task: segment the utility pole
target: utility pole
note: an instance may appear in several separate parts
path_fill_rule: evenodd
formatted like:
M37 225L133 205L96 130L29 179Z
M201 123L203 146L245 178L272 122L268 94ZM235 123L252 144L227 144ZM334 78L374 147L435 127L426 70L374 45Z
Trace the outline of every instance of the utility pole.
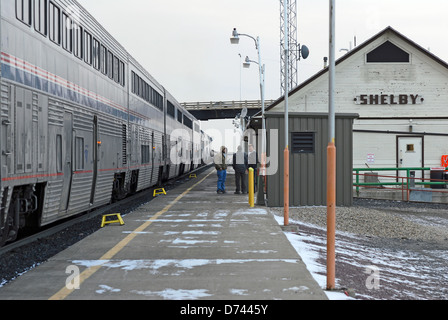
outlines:
M289 79L289 65L290 61L289 56L289 19L290 21L289 14L290 7L289 4L289 0L284 0L284 26L285 30L284 49L285 71L285 80L284 84L285 88L285 114L284 118L285 134L284 165L284 225L287 226L289 225L289 186L290 182L289 177L289 160L290 156L289 149ZM295 2L295 0L291 0L291 1Z
M329 61L329 128L329 141L327 151L327 290L335 290L335 240L336 218L336 158L335 135L335 0L329 0L330 4L330 37L329 42L330 46Z

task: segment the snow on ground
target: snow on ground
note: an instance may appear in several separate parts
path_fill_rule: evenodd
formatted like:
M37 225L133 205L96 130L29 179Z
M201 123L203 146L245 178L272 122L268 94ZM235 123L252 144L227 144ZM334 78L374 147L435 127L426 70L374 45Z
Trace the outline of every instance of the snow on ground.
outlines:
M336 288L353 288L356 294L355 299L369 300L448 300L448 254L445 250L423 248L419 251L400 246L398 240L388 239L373 239L346 233L337 232L336 241ZM284 232L286 236L299 254L314 278L322 288L326 288L326 232L323 228L291 220L290 223L299 226L299 233ZM332 300L353 299L344 294L326 291L327 296ZM283 226L283 217L275 216L278 223Z

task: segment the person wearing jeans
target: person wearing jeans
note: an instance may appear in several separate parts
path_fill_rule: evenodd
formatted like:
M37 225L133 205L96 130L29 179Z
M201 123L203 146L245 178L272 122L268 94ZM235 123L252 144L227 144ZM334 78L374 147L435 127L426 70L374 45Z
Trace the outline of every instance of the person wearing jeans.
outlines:
M222 146L220 152L215 155L214 159L215 167L217 171L218 180L217 185L217 193L220 194L220 193L224 194L226 193L226 189L225 185L227 174L227 165L226 161L227 149L225 146Z

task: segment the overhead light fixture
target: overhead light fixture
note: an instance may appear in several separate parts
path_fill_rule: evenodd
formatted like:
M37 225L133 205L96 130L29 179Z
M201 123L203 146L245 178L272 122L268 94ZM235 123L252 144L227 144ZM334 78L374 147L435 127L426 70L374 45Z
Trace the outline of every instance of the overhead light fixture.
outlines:
M237 28L234 28L232 33L232 37L230 38L231 44L239 44L239 39L240 41L239 35L236 29Z

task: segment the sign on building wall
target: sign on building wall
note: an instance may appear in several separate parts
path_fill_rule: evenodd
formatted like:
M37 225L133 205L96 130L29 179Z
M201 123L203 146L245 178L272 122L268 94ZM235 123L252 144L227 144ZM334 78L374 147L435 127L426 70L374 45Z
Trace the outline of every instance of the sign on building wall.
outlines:
M424 100L423 96L416 94L397 94L399 95L391 94L362 94L364 95L357 96L354 100L356 104L361 105L416 105L423 104Z

